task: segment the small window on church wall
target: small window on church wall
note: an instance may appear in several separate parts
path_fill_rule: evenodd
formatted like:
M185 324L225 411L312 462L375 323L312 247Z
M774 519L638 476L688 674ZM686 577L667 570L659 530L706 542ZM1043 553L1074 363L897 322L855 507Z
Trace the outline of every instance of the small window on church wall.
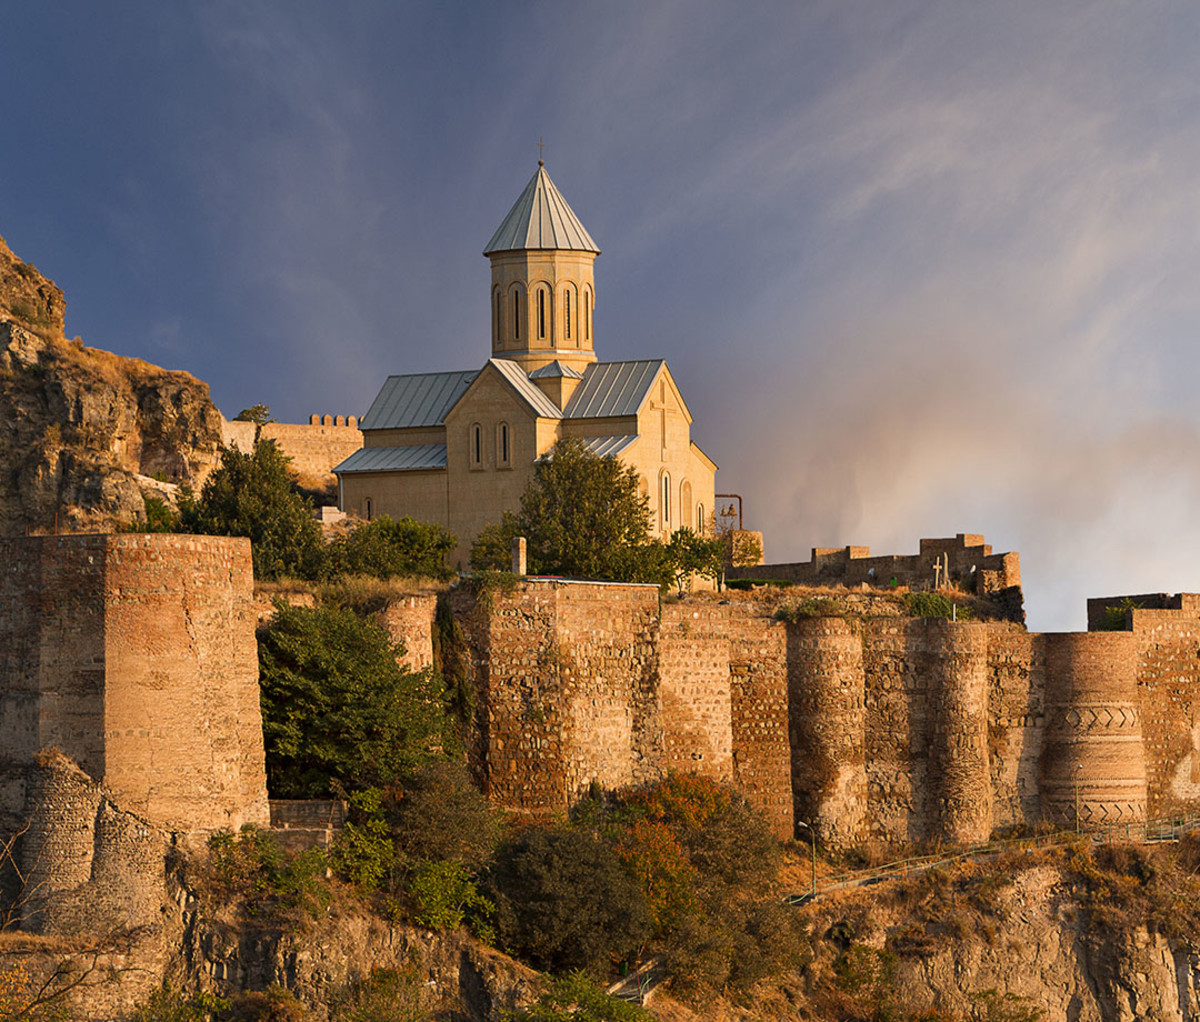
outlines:
M496 438L497 446L497 464L501 467L510 467L511 463L510 456L510 442L509 425L505 422L500 422L497 427L497 434Z
M704 505L700 502L697 506L696 523L696 531L698 535L704 535L706 526L705 519Z
M470 468L482 468L482 426L476 423L470 427L470 449L469 454Z
M662 477L661 500L661 507L662 525L664 529L669 529L671 520L670 511L670 474L664 473Z
M498 289L495 294L494 339L497 343L501 340L502 318L502 297L501 293Z
M366 520L371 521L373 517L373 502L371 498L364 498L364 516Z
M591 295L591 291L585 291L584 300L584 339L590 341L591 337L591 320L592 316Z
M545 302L546 293L544 289L538 289L537 296L538 336L539 339L544 339L546 335Z
M514 290L512 294L513 302L513 336L514 340L519 340L521 335L520 330L520 294L519 290Z
M692 486L690 482L685 480L681 485L680 490L680 523L681 527L687 524L687 511L692 505Z
M571 311L572 307L570 289L564 291L563 295L564 307L564 337L569 341L572 337Z

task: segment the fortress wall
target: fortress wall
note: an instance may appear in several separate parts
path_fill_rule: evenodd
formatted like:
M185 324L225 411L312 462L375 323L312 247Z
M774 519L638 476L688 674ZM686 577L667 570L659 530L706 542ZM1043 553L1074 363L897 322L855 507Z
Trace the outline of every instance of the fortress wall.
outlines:
M866 704L863 639L859 623L839 617L820 617L797 622L787 627L787 661L789 692L789 714L795 818L813 825L821 841L834 848L858 845L868 836L867 817L868 793L866 754Z
M1040 769L1045 721L1044 711L1045 669L1041 644L1035 643L1035 636L1009 623L988 622L987 626L988 714L988 745L994 825L999 828L1035 824L1041 816Z
M732 781L734 771L729 640L707 604L702 616L687 603L663 605L658 657L663 730L664 764L667 771L693 773L721 781Z
M787 643L785 627L760 616L754 609L730 604L718 609L728 612L724 627L730 643L730 676L732 741L735 783L742 789L749 801L762 810L775 835L788 840L794 835L794 804L791 779L792 756L789 738Z
M299 475L334 481L333 468L363 446L363 434L356 426L325 424L298 424L268 423L263 425L259 434L259 441L274 441L282 453L291 458L291 469Z
M1152 818L1200 812L1200 614L1194 609L1184 609L1184 599L1189 599L1189 593L1170 600L1180 609L1136 609L1132 611L1132 636L1137 649L1137 682L1144 744L1148 802L1147 811Z
M156 923L166 894L164 859L169 847L168 835L140 818L117 808L106 796L99 785L64 756L52 754L30 769L30 828L22 847L22 866L27 879L21 926L26 931L71 937L130 929Z
M929 796L930 830L948 844L966 844L987 841L993 827L992 788L988 760L988 698L987 627L981 623L930 619L912 622L912 627L925 631L925 642L932 660L930 731L929 777L932 784Z
M585 794L592 780L609 788L642 783L662 776L663 750L657 674L658 594L653 586L551 585L557 604L557 624L549 654L556 658L564 716L565 804L570 804Z
M866 776L868 789L867 830L874 836L909 842L924 840L928 835L925 795L927 788L927 662L918 662L919 644L910 636L907 618L877 617L863 621L863 647Z
M1044 648L1046 671L1046 727L1041 776L1043 811L1050 820L1074 826L1077 804L1079 825L1089 827L1134 823L1145 819L1147 798L1145 761L1137 679L1138 653L1135 637L1127 632L1087 632L1036 635L1033 640Z
M407 668L416 671L431 667L434 661L433 650L433 633L437 602L437 595L434 591L401 596L391 599L377 617L394 642L402 643L406 652L400 663Z
M107 537L104 730L107 749L103 786L119 804L161 826L176 830L238 828L245 822L268 825L249 541L219 537L135 534Z

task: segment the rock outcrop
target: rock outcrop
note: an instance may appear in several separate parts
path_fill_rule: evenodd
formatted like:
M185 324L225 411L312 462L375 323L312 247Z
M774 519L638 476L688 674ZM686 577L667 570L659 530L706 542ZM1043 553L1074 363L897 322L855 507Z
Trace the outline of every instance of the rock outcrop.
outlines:
M143 491L156 481L199 486L218 460L222 438L222 416L210 399L208 386L185 372L172 371L89 347L63 337L64 302L61 290L29 264L19 261L0 238L0 535L21 535L29 532L94 530L143 516Z

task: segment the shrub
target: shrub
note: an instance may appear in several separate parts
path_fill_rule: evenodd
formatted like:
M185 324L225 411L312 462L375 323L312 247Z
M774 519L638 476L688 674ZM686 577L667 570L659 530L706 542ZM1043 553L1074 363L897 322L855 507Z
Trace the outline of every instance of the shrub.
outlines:
M381 626L339 606L300 608L280 605L272 622L259 635L261 697L269 789L275 797L311 798L329 796L337 783L349 791L393 785L405 771L439 754L447 727L441 686L431 671L411 672L397 665L400 650Z
M455 761L437 761L419 767L398 788L391 812L391 821L397 846L411 861L457 859L472 869L478 869L490 858L500 839L501 815L475 787L465 766Z
M274 836L251 825L245 825L237 836L227 831L214 834L209 841L209 874L216 893L242 902L243 911L247 916L277 923L300 921L317 916L329 903L330 895L324 880L326 861L321 849L309 849L296 855L287 855L280 848Z
M414 871L409 883L409 892L415 907L414 921L419 925L433 930L453 930L460 926L469 915L478 921L490 936L490 927L487 921L494 909L492 903L480 893L476 884L464 865L456 859L421 863Z
M169 984L164 984L136 1006L129 1022L210 1022L214 1013L227 1011L231 1006L231 1001L206 994L186 995Z
M326 572L331 577L350 575L366 575L384 579L414 576L444 579L452 574L446 565L445 558L456 546L456 538L441 525L418 522L406 516L395 521L386 515L360 525L351 532L332 541L327 550Z
M910 616L925 618L947 618L956 617L960 620L967 620L973 617L971 609L965 606L957 606L946 594L935 592L913 592L905 595L905 607Z
M1114 606L1106 606L1100 620L1097 624L1096 630L1107 631L1121 631L1126 629L1130 610L1142 608L1140 604L1131 598L1127 597Z
M581 972L575 972L554 980L533 1005L504 1015L504 1022L652 1022L654 1017L642 1009L604 992Z
M650 931L644 899L612 850L587 833L573 829L532 830L501 849L487 879L496 907L496 929L501 942L537 967L557 971L580 968L603 976L611 959L622 959L637 949Z
M378 889L393 870L396 860L394 843L382 807L383 793L376 787L352 794L349 801L353 816L338 833L329 851L329 862L338 874L353 884L368 890Z
M351 985L343 993L341 1002L331 1014L332 1022L429 1022L433 1019L431 995L416 967L408 967L403 969L373 969L368 979Z
M234 447L223 452L220 466L209 476L198 499L183 504L179 522L186 531L204 534L249 537L252 545L255 578L272 579L285 576L313 579L320 574L324 556L319 525L313 517L310 503L293 490L286 457L271 443L257 444L253 454L243 454Z
M264 991L252 991L239 994L234 997L228 1009L219 1014L220 1022L306 1022L312 1017L301 1002L289 991L277 985L271 985Z

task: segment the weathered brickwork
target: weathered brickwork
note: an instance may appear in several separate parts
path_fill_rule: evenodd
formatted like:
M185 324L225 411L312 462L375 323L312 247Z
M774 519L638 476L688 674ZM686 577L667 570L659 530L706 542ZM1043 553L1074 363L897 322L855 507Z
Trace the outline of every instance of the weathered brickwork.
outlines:
M115 803L165 829L185 831L267 822L263 745L258 695L249 542L237 539L160 535L88 535L0 540L0 731L9 764L17 773L34 763L41 749L58 748L99 784ZM14 781L0 789L8 797L2 809L9 826L24 813L23 793Z
M422 670L433 666L433 633L437 604L437 594L433 592L420 592L391 599L379 615L380 624L386 629L393 640L403 645L405 652L400 664L411 670Z

